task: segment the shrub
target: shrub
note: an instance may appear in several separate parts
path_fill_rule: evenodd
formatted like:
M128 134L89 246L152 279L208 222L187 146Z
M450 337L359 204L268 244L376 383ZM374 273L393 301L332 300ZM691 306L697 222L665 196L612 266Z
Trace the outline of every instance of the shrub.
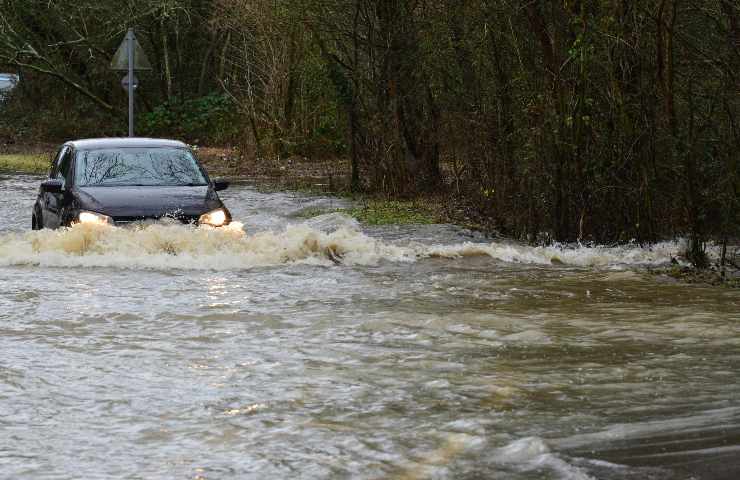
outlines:
M229 97L223 94L213 93L202 97L186 100L174 99L170 102L166 102L156 107L152 111L142 114L139 121L139 129L144 135L175 137L194 143L205 142L212 144L222 144L229 143L238 135L240 123L236 121L237 114L235 106Z

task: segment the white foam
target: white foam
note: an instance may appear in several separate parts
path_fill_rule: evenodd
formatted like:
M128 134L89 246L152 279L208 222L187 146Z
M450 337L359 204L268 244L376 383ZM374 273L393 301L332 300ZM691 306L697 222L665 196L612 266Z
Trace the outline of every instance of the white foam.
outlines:
M571 480L593 480L583 470L566 462L553 453L543 439L536 437L524 437L494 451L494 458L497 463L508 465L522 471L528 471L546 469L550 470L560 478Z
M550 453L550 449L542 439L538 437L527 437L515 441L503 447L499 448L496 452L496 459L501 463L524 463L533 461L543 454Z
M147 269L210 269L219 270L242 269L288 263L374 265L381 261L410 262L429 257L457 258L471 256L488 256L506 262L549 265L554 262L569 265L622 267L669 262L681 249L681 242L669 242L646 249L635 246L617 247L533 247L507 242L454 244L432 246L411 242L387 242L369 237L360 231L355 220L340 214L330 214L309 223L287 226L281 231L270 231L247 235L239 222L223 228L198 227L169 223L157 223L130 228L90 225L78 225L53 231L47 230L0 235L0 265L31 265L49 267L105 267Z
M560 245L533 247L514 243L496 242L489 244L472 243L468 242L459 245L435 246L430 248L428 254L432 256L451 258L470 256L481 256L486 255L507 262L529 264L560 264L589 267L598 266L642 265L655 265L664 264L679 256L685 248L684 242L679 240L659 243L649 247L641 247L637 245L630 245L614 247L588 246L571 247Z

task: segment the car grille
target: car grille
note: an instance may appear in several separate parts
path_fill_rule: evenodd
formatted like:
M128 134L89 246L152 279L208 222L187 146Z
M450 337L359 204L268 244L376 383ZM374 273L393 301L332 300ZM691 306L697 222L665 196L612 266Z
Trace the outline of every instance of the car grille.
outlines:
M139 222L155 222L164 219L170 219L178 221L183 224L196 223L199 218L198 216L182 215L178 215L176 216L155 217L139 216L114 216L113 218L115 225L123 226Z

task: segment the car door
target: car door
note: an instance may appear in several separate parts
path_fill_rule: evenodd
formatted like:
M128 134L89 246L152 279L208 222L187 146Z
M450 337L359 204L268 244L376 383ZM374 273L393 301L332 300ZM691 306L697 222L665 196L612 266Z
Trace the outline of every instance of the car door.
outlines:
M62 181L62 191L57 193L46 191L42 192L43 198L43 211L42 215L43 223L45 228L58 228L62 223L62 216L63 210L69 198L69 194L66 189L71 169L71 147L67 146L63 146L56 158L50 174L50 179L57 179Z

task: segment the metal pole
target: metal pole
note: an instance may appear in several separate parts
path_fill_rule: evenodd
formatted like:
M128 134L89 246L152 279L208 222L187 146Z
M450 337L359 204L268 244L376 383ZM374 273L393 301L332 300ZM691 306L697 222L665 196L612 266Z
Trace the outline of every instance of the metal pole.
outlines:
M129 137L134 137L134 29L129 27L127 35L128 63L128 107Z

